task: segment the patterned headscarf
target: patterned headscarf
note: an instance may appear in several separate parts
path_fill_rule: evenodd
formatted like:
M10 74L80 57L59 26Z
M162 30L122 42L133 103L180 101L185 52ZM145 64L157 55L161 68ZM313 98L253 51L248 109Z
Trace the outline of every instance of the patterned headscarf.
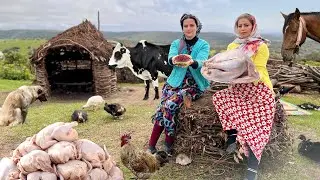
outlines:
M199 19L195 16L194 15L185 13L185 15L184 13L180 19L180 23L182 30L183 28L183 21L189 18L194 19L197 26L196 35L197 37L200 32L202 28L202 25Z
M260 44L265 43L269 44L270 42L269 40L262 38L258 30L256 19L253 15L247 13L240 15L236 20L234 26L234 31L237 36L237 37L233 42L238 44L242 44L238 47L241 49L250 57L255 54ZM239 19L243 19L241 18L246 18L251 22L253 27L250 35L246 38L241 38L238 31L238 23Z

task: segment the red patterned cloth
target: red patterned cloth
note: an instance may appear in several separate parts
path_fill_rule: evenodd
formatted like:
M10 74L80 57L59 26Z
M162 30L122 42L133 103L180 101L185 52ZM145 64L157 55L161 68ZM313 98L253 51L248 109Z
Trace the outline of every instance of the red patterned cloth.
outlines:
M237 84L222 90L215 93L212 98L214 106L218 114L224 130L237 129L237 140L241 145L245 152L245 155L248 156L248 151L247 146L249 146L252 150L259 162L264 148L268 142L271 132L275 110L275 100L272 91L264 83L260 82L257 84L252 83L244 84Z

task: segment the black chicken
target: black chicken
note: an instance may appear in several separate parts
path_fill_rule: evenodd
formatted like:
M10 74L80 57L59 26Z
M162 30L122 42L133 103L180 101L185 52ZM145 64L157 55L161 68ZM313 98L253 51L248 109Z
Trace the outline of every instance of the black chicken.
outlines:
M320 111L320 106L313 104L309 102L301 104L298 105L298 106L303 109L308 110L316 110Z
M111 104L105 103L104 110L110 114L115 118L121 118L122 115L126 112L126 108L121 105L117 103L113 103Z
M298 150L299 154L300 154L320 164L320 142L311 142L309 138L308 141L304 135L299 135L299 137L298 138L302 140L299 144L298 146Z
M276 94L276 100L280 99L281 97L288 93L296 87L294 86L289 87L281 86Z
M80 123L86 122L88 120L88 116L86 112L81 110L75 110L72 115L71 118L72 121L76 121Z
M282 86L279 90L279 94L282 95L289 93L289 92L295 88L295 86L288 87Z

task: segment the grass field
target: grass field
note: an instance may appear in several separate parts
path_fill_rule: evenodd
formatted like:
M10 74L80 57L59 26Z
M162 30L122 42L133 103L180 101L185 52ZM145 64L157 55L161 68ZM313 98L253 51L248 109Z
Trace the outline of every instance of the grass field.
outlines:
M120 143L119 138L120 132L133 131L133 141L139 148L143 149L148 141L152 126L150 118L159 102L154 100L142 101L144 90L143 84L120 84L121 91L106 100L108 102L117 102L122 104L127 108L127 112L122 120L115 120L108 114L101 110L94 112L88 112L89 118L88 123L80 124L75 128L78 132L80 138L86 138L102 146L105 144L110 152L115 158L127 179L134 176L121 164L119 157L119 151ZM320 166L301 156L297 153L298 135L304 133L308 137L314 140L320 141L320 112L314 112L309 116L303 116L289 117L290 131L293 133L295 141L292 151L284 152L273 159L265 157L262 160L259 173L259 179L266 180L314 180L320 178ZM0 127L0 157L9 156L12 150L27 137L33 135L46 126L57 121L69 121L73 110L81 108L85 103L88 96L82 96L81 98L71 95L65 96L60 96L50 97L49 101L43 103L37 102L32 105L29 111L26 124L21 125L14 127ZM220 180L243 179L243 174L245 166L241 164L237 166L213 164L210 159L206 159L207 163L201 163L196 160L188 166L181 166L171 162L153 175L152 179L161 179L165 180L180 179L192 180L199 179L215 179ZM282 99L295 104L306 102L311 102L316 104L320 104L320 94L290 94ZM30 81L14 81L0 80L0 104L2 104L8 92L24 84L30 84ZM149 95L152 97L153 93Z
M15 89L23 85L30 85L31 83L31 81L23 80L20 81L16 80L8 80L0 79L0 91L5 91L3 92L10 91L13 89Z
M39 46L45 42L46 42L46 40L38 39L1 39L0 42L0 51L2 51L9 48L15 47L19 47L21 49L19 50L22 55L26 55L27 56L30 50L34 48L38 48Z

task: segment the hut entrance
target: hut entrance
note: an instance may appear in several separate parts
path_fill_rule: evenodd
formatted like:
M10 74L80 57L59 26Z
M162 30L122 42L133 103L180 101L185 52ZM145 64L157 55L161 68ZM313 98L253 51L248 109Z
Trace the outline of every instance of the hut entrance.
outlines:
M93 80L92 61L89 54L86 50L82 49L75 49L74 45L70 50L64 47L60 48L49 49L49 51L45 59L46 59L45 63L48 75L48 80L51 87L51 92L93 92Z

